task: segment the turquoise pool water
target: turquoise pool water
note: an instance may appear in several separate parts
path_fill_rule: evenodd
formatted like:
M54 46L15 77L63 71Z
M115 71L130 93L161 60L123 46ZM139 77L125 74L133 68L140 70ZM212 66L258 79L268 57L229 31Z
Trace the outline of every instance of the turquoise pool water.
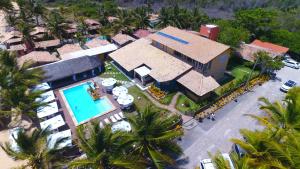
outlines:
M71 109L76 120L78 125L79 124L85 122L91 119L91 118L99 116L105 113L110 111L114 108L110 101L109 101L107 97L103 97L98 100L94 101L87 91L89 87L88 82L77 86L63 90L63 93L67 101L67 103Z

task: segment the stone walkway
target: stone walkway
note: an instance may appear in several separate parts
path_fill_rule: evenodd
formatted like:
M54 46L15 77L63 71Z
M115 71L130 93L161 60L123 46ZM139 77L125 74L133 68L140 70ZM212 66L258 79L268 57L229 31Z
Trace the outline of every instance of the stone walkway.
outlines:
M170 104L169 105L165 105L160 103L146 92L144 92L144 95L156 106L160 108L168 110L172 113L175 113L181 115L183 120L183 124L187 123L188 122L193 119L193 117L187 116L182 113L176 109L176 105L177 99L181 93L179 92L178 92L174 95Z

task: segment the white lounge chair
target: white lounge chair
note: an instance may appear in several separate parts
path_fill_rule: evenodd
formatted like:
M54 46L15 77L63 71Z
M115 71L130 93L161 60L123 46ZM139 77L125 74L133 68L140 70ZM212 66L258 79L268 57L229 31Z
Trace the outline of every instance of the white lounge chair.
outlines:
M99 126L100 128L104 128L104 124L101 122L100 121Z
M119 121L123 119L117 114L114 114L114 117Z
M108 118L105 118L104 121L106 124L110 124L111 123Z
M117 122L117 120L113 117L115 116L110 116L110 118L113 123Z
M122 113L124 112L120 112L117 114L119 114L121 118L125 118L124 114Z

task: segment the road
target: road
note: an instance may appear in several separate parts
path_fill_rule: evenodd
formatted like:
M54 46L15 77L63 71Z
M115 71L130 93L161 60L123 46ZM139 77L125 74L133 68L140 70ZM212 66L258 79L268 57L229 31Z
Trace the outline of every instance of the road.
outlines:
M207 119L191 130L186 130L183 139L179 143L183 149L185 156L184 160L179 160L180 168L192 169L196 167L201 159L209 158L208 152L214 153L218 151L225 152L229 152L232 144L230 141L231 138L241 138L239 131L240 129L245 128L254 130L263 128L254 120L244 114L262 115L264 113L259 108L260 104L257 99L264 96L271 101L282 100L285 94L279 90L280 86L287 80L293 80L300 84L300 70L285 67L278 72L277 73L277 77L281 78L283 82L277 81L269 81L260 86L255 87L249 92L237 98L237 102L233 101L228 104L216 112L216 120L214 121Z

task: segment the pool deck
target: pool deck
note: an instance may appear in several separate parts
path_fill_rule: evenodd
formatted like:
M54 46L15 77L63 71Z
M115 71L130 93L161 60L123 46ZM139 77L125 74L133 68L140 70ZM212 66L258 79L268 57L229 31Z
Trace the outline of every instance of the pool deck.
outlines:
M60 109L63 113L64 119L69 128L71 129L72 133L72 138L75 139L76 139L76 126L73 120L71 113L69 111L65 102L62 95L61 94L60 90L81 84L85 82L92 81L92 79L86 79L88 80L81 81L77 83L75 83L71 85L65 86L61 88L56 89L54 92L57 98ZM108 98L115 108L113 111L106 113L94 119L91 119L91 121L95 121L98 123L100 122L98 121L102 121L106 118L110 119L109 118L109 117L122 111L120 108L120 106L117 102L113 97L112 94L105 93L102 87L99 83L97 83L100 88L98 89L101 96L105 96ZM89 123L88 121L87 123Z

